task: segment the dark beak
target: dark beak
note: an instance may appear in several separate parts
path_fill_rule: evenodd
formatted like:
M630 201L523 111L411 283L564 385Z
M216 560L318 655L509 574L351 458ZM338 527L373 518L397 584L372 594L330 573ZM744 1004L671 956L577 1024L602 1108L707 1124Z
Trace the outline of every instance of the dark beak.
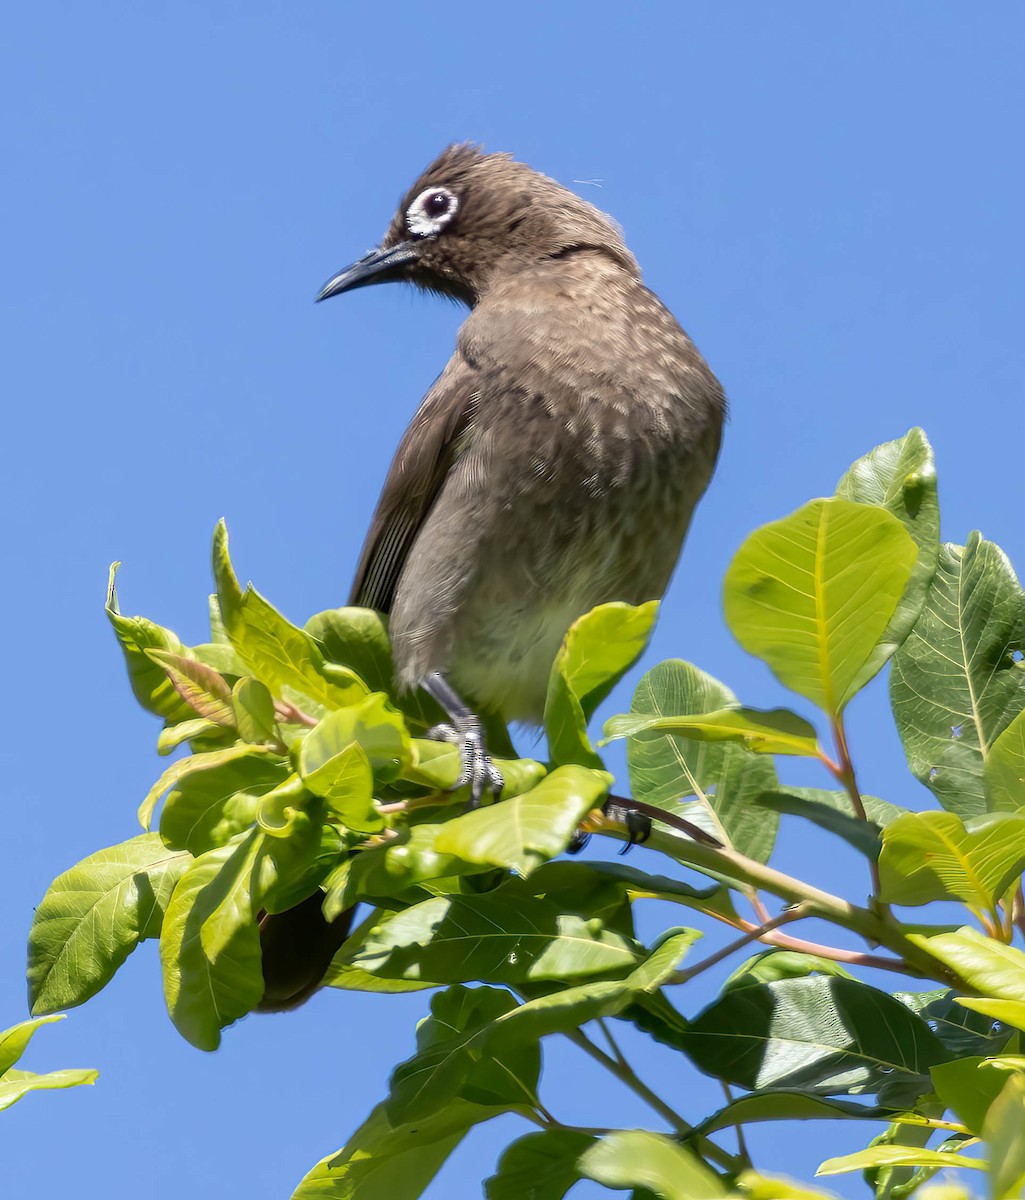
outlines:
M418 257L418 244L413 241L404 241L393 246L377 248L329 279L321 289L316 298L318 302L347 291L377 283L407 279L406 267Z

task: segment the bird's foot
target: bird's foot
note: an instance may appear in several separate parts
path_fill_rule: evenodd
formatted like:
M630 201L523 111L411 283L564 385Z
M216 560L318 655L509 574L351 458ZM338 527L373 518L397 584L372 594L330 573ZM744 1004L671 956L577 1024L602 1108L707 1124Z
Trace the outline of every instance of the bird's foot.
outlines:
M453 744L459 747L461 759L461 774L450 790L454 791L469 785L470 795L468 809L473 810L479 807L486 791L494 798L498 799L504 786L504 780L488 752L483 730L478 719L472 715L458 719L451 724L439 724L430 729L427 734L428 738Z

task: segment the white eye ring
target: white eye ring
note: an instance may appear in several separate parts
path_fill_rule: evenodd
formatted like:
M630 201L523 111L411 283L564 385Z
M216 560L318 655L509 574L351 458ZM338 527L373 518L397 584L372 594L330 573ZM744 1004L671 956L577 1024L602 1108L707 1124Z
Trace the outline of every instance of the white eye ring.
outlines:
M413 202L409 207L406 214L406 225L409 233L418 238L425 238L437 235L453 218L458 210L459 204L458 197L446 188L436 186L425 189Z

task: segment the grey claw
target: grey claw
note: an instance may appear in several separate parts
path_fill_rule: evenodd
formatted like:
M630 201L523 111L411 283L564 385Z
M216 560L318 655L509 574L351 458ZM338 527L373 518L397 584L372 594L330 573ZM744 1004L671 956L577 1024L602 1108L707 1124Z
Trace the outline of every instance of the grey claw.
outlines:
M475 718L456 723L436 725L428 731L427 736L432 739L459 745L461 758L461 774L450 790L457 790L469 785L470 791L469 809L478 808L486 790L497 800L504 786L504 780L487 751L483 730Z

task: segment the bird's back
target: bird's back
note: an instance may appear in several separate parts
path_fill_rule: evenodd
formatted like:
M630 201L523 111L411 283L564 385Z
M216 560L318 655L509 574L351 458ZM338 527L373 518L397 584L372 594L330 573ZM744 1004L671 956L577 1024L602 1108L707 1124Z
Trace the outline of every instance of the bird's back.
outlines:
M475 308L460 331L455 356L418 415L461 397L442 483L413 540L394 592L391 623L398 672L407 686L444 666L453 684L483 710L535 723L542 713L549 666L570 622L596 604L616 599L634 603L662 596L676 562L694 506L707 485L717 455L725 404L718 382L674 318L633 273L598 249L583 249L530 266L501 280Z

